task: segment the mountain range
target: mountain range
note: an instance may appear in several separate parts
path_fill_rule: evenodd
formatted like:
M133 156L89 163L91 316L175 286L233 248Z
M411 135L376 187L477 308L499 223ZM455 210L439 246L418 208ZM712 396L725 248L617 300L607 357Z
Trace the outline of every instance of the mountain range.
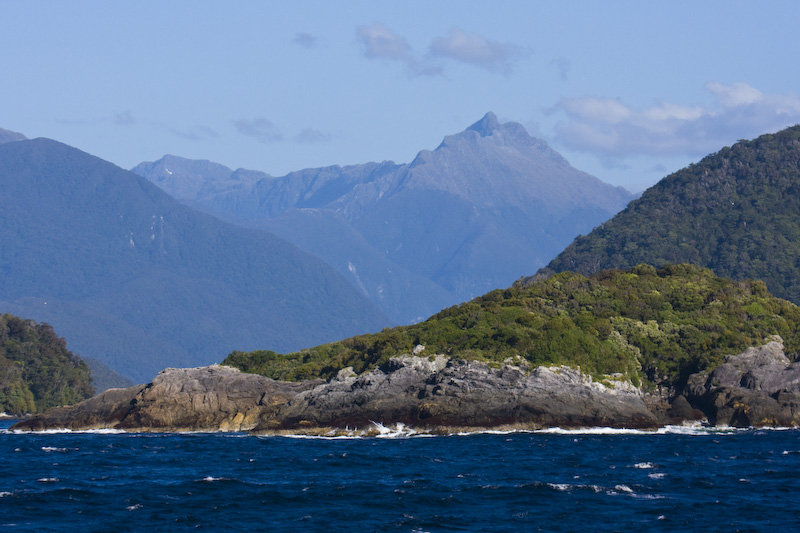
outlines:
M664 178L618 214L586 235L579 237L536 275L540 277L567 270L589 275L607 268L627 268L640 263L656 265L687 262L710 268L718 275L738 279L761 279L773 294L800 304L800 125L772 134L763 135L752 141L741 141L706 157L700 161Z
M446 137L434 151L422 150L410 164L387 162L305 169L278 178L253 170L236 170L208 161L189 160L169 155L155 162L144 162L132 169L184 203L236 224L269 230L326 261L397 324L420 321L443 308L509 284L522 275L542 267L580 233L587 232L623 208L634 196L576 169L542 140L531 137L519 123L500 123L494 114L488 112L483 118L460 133Z
M67 339L71 352L100 361L122 375L143 383L166 366L196 366L222 360L231 350L247 347L277 346L290 351L386 326L388 318L327 265L275 235L226 223L181 204L143 178L69 146L47 139L26 140L4 133L0 155L0 311L48 323Z

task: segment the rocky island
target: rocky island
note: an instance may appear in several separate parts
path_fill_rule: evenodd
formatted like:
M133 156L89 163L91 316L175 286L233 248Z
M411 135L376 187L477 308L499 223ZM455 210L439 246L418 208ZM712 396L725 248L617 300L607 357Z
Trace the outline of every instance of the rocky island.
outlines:
M163 370L150 384L121 389L112 389L74 406L55 408L17 424L13 429L34 430L65 428L76 430L116 428L131 431L252 431L257 433L344 434L376 432L378 427L404 424L420 432L443 433L489 429L520 429L605 427L651 429L670 424L702 420L712 424L738 426L800 426L800 365L790 363L784 354L782 339L776 338L765 345L730 356L714 372L693 374L682 394L665 399L663 390L647 392L626 381L597 382L573 368L505 364L496 369L482 362L412 356L392 358L386 365L357 377L347 368L330 381L312 380L294 383L278 381L223 366Z
M521 284L445 310L422 323L356 337L291 354L233 352L220 366L164 370L149 384L108 391L70 407L58 407L14 425L20 430L116 428L131 431L250 431L261 433L346 434L401 424L422 432L444 433L474 430L608 427L647 429L690 421L733 426L800 426L800 366L795 362L800 340L800 308L770 295L761 281L732 282L692 265L672 265L659 269L641 264L628 271L605 271L590 277L565 272L526 286Z

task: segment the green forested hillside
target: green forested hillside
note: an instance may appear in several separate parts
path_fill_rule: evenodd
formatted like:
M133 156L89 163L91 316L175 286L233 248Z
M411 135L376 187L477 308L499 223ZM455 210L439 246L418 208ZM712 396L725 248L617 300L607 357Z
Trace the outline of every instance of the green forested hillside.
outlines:
M19 318L9 314L0 315L0 412L15 414L41 412L52 406L72 404L87 398L93 394L88 367L81 359L73 355L66 347L65 341L57 336L49 325Z
M411 353L417 345L426 346L422 354L445 354L452 357L500 362L518 355L533 364L562 364L580 366L583 371L596 375L622 373L637 383L641 378L658 383L680 383L688 374L717 365L725 355L759 344L770 335L781 334L790 353L800 349L800 307L770 295L762 281L733 281L715 276L710 270L684 264L656 268L642 264L628 271L608 270L589 277L567 272L525 286L519 284L504 290L497 290L466 303L446 309L420 324L389 329L377 334L363 335L286 355L269 351L233 352L223 362L243 370L282 379L329 377L349 365L359 374L397 355Z
M539 273L544 275L568 270L588 275L606 268L627 268L642 263L657 265L687 262L711 268L719 275L739 279L762 279L773 294L800 304L800 152L800 125L772 134L764 135L752 141L741 141L663 179L617 215L587 235L579 237Z

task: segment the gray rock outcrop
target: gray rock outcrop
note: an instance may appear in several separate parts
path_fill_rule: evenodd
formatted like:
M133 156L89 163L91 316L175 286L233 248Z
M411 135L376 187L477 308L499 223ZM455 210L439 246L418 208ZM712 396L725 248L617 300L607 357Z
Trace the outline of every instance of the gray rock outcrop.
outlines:
M384 425L402 423L419 429L517 427L533 428L550 427L588 427L599 426L641 428L654 428L657 424L655 418L645 405L639 392L628 383L616 382L612 388L595 382L575 369L567 367L539 367L529 373L527 368L507 364L498 369L481 362L449 360L442 356L431 359L419 357L393 358L383 367L357 377L338 377L330 382L298 394L272 416L263 416L255 431L324 427L369 427L374 421Z
M159 373L152 383L121 389L111 389L73 406L55 408L16 424L13 429L32 430L63 428L76 430L113 428L134 431L236 431L253 429L262 414L273 411L301 391L319 384L322 380L297 383L281 382L257 375L243 373L231 367L212 366L198 368L180 369L170 368Z
M81 429L113 428L134 431L194 431L321 432L351 428L369 429L375 423L390 424L403 423L422 430L445 431L456 428L516 427L520 428L609 426L614 427L655 428L656 420L645 405L638 390L623 382L599 384L570 367L540 367L530 372L528 367L508 364L496 369L484 363L412 356L392 359L383 367L359 376L345 369L327 384L319 380L296 383L281 382L221 366L163 370L151 384L110 390L74 406L57 408L17 424L13 429L38 430L58 428Z
M791 363L784 353L783 340L776 336L764 346L750 348L739 354L726 357L725 362L710 373L701 373L690 376L685 389L685 395L691 404L706 412L711 423L722 426L748 427L753 426L773 426L777 427L800 426L800 363Z

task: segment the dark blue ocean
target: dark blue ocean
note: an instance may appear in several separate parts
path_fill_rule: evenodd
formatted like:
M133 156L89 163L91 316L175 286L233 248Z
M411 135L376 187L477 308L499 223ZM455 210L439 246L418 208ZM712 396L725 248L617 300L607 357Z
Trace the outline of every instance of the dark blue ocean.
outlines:
M0 428L0 529L12 531L164 531L191 530L326 531L613 531L663 530L783 531L800 529L800 430L710 430L677 428L657 433L625 432L552 432L462 435L428 437L389 433L383 437L331 439L251 436L231 434L9 433L5 422Z

